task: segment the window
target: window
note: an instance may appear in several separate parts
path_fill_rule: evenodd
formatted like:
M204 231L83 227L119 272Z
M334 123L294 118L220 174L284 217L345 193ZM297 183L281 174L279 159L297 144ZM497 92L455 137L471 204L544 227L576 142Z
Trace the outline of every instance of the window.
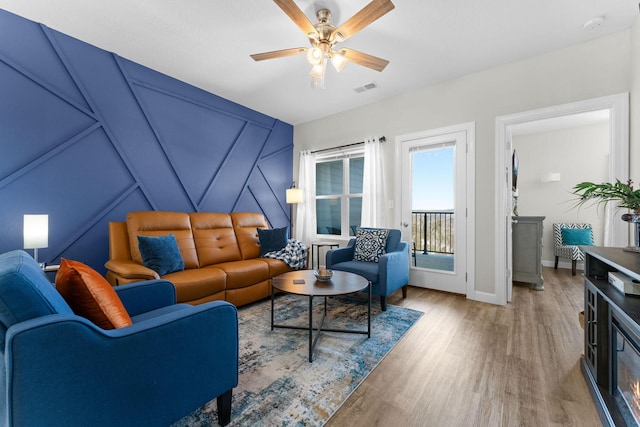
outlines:
M316 162L316 203L317 235L330 235L347 237L354 236L361 222L364 159L362 150L348 155L343 154L338 159L334 154L329 158L319 158Z

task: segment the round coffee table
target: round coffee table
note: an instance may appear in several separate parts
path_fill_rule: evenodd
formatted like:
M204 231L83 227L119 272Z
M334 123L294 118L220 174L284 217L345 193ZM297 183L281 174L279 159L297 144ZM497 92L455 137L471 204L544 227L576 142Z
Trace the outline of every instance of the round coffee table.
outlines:
M282 274L272 279L271 309L271 331L275 328L300 329L309 330L309 362L313 362L313 353L321 331L359 334L367 334L369 339L371 335L371 283L363 277L350 272L334 271L331 281L320 281L316 279L312 270L299 270ZM323 328L324 321L327 313L327 297L354 293L366 289L368 293L368 311L367 330L335 329ZM309 321L307 326L274 324L274 298L276 289L288 293L309 297ZM318 328L313 327L313 299L317 296L324 297L324 312ZM317 332L314 339L313 333L315 329Z

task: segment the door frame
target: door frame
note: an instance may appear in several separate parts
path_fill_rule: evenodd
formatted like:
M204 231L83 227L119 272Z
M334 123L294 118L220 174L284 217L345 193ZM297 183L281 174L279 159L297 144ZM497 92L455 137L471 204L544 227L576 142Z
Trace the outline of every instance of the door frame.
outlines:
M497 221L496 228L495 266L496 289L495 303L503 305L509 301L512 287L511 274L512 262L508 239L511 234L511 152L510 126L533 121L600 110L608 109L610 113L610 137L609 178L612 183L617 178L625 181L629 176L629 92L617 94L508 115L496 117L496 132L495 151L497 158L497 166L495 170L496 194L496 202L495 209ZM625 246L629 234L621 220L620 224L611 228L612 243Z
M396 157L395 164L399 166L401 159L402 142L418 139L435 137L455 133L464 132L466 136L466 225L467 232L466 241L466 298L471 299L476 299L475 286L475 145L475 121L466 123L397 136L395 138ZM396 176L395 183L395 208L394 220L398 227L402 230L402 180Z

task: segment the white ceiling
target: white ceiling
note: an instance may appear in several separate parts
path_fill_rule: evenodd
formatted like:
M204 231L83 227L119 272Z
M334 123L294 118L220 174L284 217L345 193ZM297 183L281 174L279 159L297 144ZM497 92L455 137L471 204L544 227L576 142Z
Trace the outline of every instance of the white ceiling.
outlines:
M600 37L629 28L638 13L638 0L393 0L396 8L339 46L348 47L389 60L391 64L381 73L351 63L339 74L329 65L325 79L325 90L310 89L309 65L303 55L256 62L248 56L252 53L307 46L307 38L272 0L119 0L99 1L75 0L0 0L0 7L198 87L294 125L357 107L443 81ZM338 26L367 4L370 0L296 0L296 5L315 23L315 10L325 6L333 12L332 24ZM603 24L595 30L583 31L584 22L598 16L604 16ZM376 81L380 88L358 94L353 89Z

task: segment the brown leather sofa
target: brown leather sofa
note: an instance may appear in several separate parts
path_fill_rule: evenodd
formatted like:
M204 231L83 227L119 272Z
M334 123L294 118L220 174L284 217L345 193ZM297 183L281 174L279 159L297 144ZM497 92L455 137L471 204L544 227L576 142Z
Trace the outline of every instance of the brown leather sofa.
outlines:
M109 222L110 258L106 264L108 281L115 286L145 280L160 278L154 270L145 267L138 246L137 235L154 236L174 234L185 265L185 270L167 274L161 277L172 282L175 286L178 302L197 304L215 300L227 300L238 307L267 297L271 295L270 278L291 270L287 264L280 260L260 257L260 249L257 228L269 228L262 214L241 212L227 213L188 213L153 211L128 213L126 222Z

